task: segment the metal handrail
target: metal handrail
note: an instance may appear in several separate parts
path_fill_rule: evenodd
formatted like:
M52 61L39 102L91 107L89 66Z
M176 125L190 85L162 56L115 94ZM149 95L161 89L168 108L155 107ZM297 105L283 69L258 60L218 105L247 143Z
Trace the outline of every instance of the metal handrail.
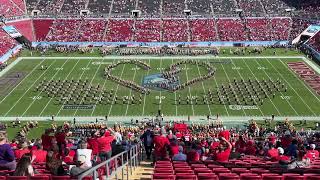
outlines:
M125 179L129 180L129 175L132 175L142 159L142 146L140 142L132 147L128 150L120 153L105 161L87 170L78 176L77 179L80 180L87 176L92 176L94 180L98 179L98 169L102 167L105 167L105 171L106 177L107 180L113 178L111 177L115 177L115 179L119 179L118 177L119 172L121 172L121 177L120 179ZM115 167L112 171L110 168L110 165L113 161L115 163ZM125 169L126 171L126 177L123 176L125 176L124 171ZM120 160L120 162L117 161Z

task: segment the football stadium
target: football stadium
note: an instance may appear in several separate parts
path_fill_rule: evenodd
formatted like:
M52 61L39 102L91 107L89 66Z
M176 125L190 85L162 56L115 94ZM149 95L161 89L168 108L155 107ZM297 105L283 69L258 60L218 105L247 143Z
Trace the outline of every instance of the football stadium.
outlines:
M320 180L320 2L315 0L101 0L0 0L0 180L102 180L107 179L148 180Z

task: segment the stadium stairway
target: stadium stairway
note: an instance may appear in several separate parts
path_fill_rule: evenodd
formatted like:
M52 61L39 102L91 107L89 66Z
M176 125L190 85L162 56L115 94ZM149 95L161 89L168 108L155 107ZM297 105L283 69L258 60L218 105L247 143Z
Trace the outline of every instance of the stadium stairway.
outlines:
M132 176L130 176L130 179L133 180L151 180L152 172L153 174L154 169L151 165L151 161L148 161L144 160L140 162L140 164L134 172Z

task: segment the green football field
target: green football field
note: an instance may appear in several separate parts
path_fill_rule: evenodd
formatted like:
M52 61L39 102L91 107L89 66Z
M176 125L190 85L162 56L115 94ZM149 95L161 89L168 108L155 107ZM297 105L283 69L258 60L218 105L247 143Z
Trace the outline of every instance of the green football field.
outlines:
M140 60L150 65L151 69L146 71L130 64L120 65L113 70L113 75L125 80L133 81L141 85L144 77L155 74L159 74L172 64L185 59L208 62L216 69L215 75L209 79L192 85L184 89L173 92L151 90L151 93L147 95L142 95L142 102L134 104L110 103L99 103L95 101L89 103L79 102L83 105L90 105L89 108L67 108L62 104L57 104L57 97L49 97L42 91L35 91L36 87L44 80L48 81L79 80L88 80L89 85L94 86L100 85L106 91L113 90L116 96L120 98L124 96L134 96L139 98L140 94L114 82L107 80L104 76L104 71L105 67L120 60L126 59L126 57L109 57L105 58L95 57L69 57L62 58L53 57L47 58L24 58L10 69L2 78L11 73L22 73L22 79L12 87L1 94L0 101L0 117L28 117L35 116L39 117L48 116L64 116L73 117L80 116L84 117L93 116L152 116L157 114L159 109L166 116L202 116L219 114L225 116L270 116L273 114L277 116L320 116L320 97L292 72L287 66L287 62L298 62L304 60L300 58L254 57L247 58L243 57L232 57L216 58L208 56L204 57L128 57L132 59ZM245 81L252 80L252 81L275 80L279 80L287 87L287 91L276 92L275 97L269 96L263 99L263 105L257 104L239 105L235 104L204 103L192 101L190 104L182 103L178 105L178 97L183 98L200 98L210 90L214 93L217 91L217 87L226 86L235 80L241 83L241 79ZM205 75L208 71L197 65L183 65L182 70L178 75L180 83L188 81L198 76ZM48 69L41 70L42 65Z

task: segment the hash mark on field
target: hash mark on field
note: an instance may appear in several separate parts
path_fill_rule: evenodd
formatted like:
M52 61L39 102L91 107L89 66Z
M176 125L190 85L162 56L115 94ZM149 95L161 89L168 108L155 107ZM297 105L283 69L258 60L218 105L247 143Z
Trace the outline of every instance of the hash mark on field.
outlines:
M245 59L241 59L245 62L244 63L247 67L255 79L258 80L258 79L253 72L248 64L247 64ZM274 103L269 96L267 96L270 101L280 116L282 116L281 112L279 110L275 105Z
M18 103L26 94L34 85L46 72L56 61L56 60L52 63L51 63L49 67L45 70L43 72L33 83L23 94L15 103L6 113L4 116L8 116L7 115Z
M240 77L240 78L244 80L244 79L242 75L241 74L237 68L236 70L237 72ZM235 64L231 58L230 60L231 62L234 67L236 67ZM258 108L262 116L264 116L263 112L262 112L261 108ZM247 86L246 82L244 81L244 84ZM241 67L240 69L242 69ZM254 75L254 77L255 77L255 76Z
M145 109L146 95L147 97L146 93L144 96L144 100L142 112L142 117L143 115L144 117ZM149 75L150 71L150 69L148 69L147 75ZM149 58L149 64L151 67L151 61Z
M138 66L137 68L137 64L135 69L134 67L133 83L134 82L137 70ZM128 112L129 107L129 103L128 103L126 108L125 115L126 117ZM130 89L129 98L132 94L132 89Z
M114 96L113 101L115 100L115 97L117 94L120 84L117 84L117 85ZM109 117L111 113L113 106L113 105L112 103L109 109L108 115L107 116ZM120 78L122 78L125 67L126 63L125 65L124 63L122 71L120 75Z
M40 117L50 103L52 101L53 97L50 97L49 101L47 103L40 113L39 115ZM72 71L73 71L80 61L79 59L77 62L69 72L65 79L63 80L67 80L67 78L71 75Z
M27 111L28 111L35 101L34 99L29 105L26 110L25 110L21 116L23 117ZM61 71L56 71L54 75L51 77L50 81L54 79L54 78L58 73L59 72ZM69 61L67 59L62 65L60 68L63 70L64 65ZM42 89L38 94L38 96L42 94L40 93L42 93L44 89Z
M62 109L63 109L63 105L62 104L59 110L56 114L55 116L58 116ZM79 79L81 79L84 74L85 71L83 71L80 76ZM86 67L88 67L89 66L92 59L90 59ZM62 103L65 104L67 100L67 99ZM72 95L70 93L68 98Z
M220 63L221 66L227 78L229 83L231 83L229 76L225 70L225 69L222 63ZM245 116L247 116L247 115L244 109L242 108L241 108ZM219 58L219 62L222 62L220 60Z
M10 96L12 92L26 79L41 65L44 61L40 61L40 63L32 69L32 70L28 75L23 78L25 79L22 79L9 93L0 101L0 105L8 96L9 98L9 94Z
M303 99L296 91L292 86L283 76L278 70L278 69L275 68L272 63L271 64L267 58L266 57L266 61L271 65L273 69L275 69L278 74L283 78L281 79L285 79L284 80L290 87L295 93L295 94L299 95L298 96L301 100L313 114L316 115L315 113L310 107Z
M97 70L96 70L94 75L91 80L89 86L91 86L94 80L96 75L97 75L98 72L100 67L101 67L101 64L99 64ZM80 103L81 105L84 99L85 101L85 99L84 95L81 99ZM76 116L77 111L78 113L79 108L77 108L73 116Z
M299 115L295 108L294 108L290 102L286 99L286 101L289 105L294 111L296 114L297 115ZM262 71L264 72L269 79L272 79L270 77L264 69ZM259 62L257 60L253 60L260 66L261 66ZM283 94L280 90L280 93L283 97Z

